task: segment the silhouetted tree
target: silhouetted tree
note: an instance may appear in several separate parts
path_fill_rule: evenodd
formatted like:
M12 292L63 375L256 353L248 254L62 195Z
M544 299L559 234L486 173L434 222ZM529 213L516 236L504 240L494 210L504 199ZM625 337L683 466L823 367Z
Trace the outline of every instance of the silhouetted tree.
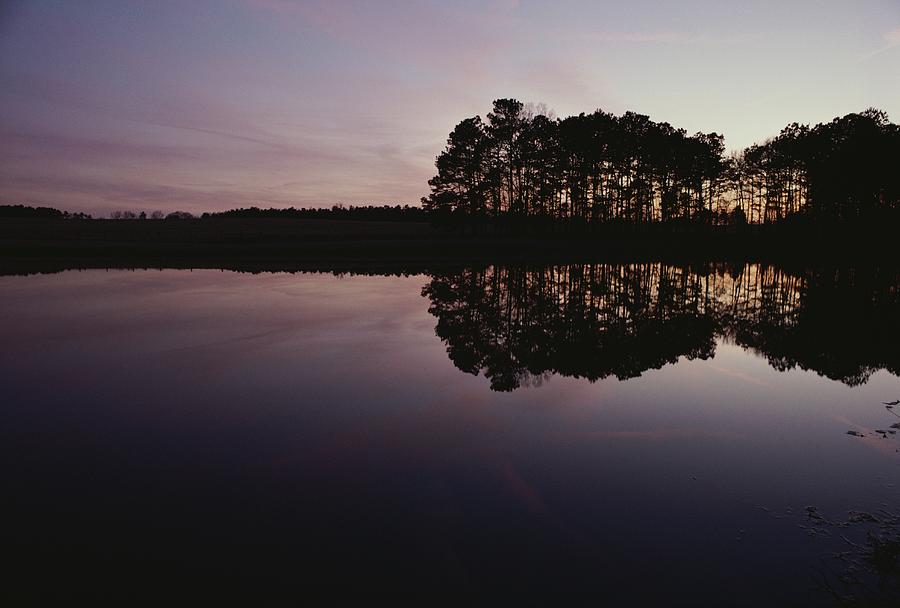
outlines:
M19 205L0 205L0 218L24 218L47 219L62 219L67 215L61 210L49 207L35 207L18 204Z
M189 212L181 211L175 211L166 215L165 220L190 220L195 219L195 216Z
M776 223L795 216L841 220L870 217L879 211L896 209L900 200L900 129L874 108L813 127L791 123L775 138L724 158L724 138L716 133L698 133L689 137L685 131L630 111L619 117L599 110L559 120L531 112L515 99L497 99L485 125L477 115L458 124L436 162L438 173L429 183L432 192L422 202L432 217L463 216L476 220L486 214L494 218L539 218L587 225L606 222L639 223L685 221L704 224Z
M439 213L461 213L473 216L481 215L485 210L486 194L488 186L485 173L486 165L485 161L487 140L483 124L478 116L464 120L458 124L448 138L446 150L437 158L438 175L428 181L433 193L430 197L423 199L424 210Z

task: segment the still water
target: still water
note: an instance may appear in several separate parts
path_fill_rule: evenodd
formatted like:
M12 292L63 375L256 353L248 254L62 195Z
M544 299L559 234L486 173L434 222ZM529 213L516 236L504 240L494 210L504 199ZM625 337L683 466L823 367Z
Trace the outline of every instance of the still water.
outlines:
M13 600L90 597L120 600L274 598L297 604L325 596L339 604L358 597L403 600L631 605L819 605L897 601L900 515L900 409L883 404L900 398L900 272L874 269L787 270L759 265L688 268L656 264L479 267L408 276L194 270L92 270L0 278L0 459L5 517L1 537L8 560L1 593Z

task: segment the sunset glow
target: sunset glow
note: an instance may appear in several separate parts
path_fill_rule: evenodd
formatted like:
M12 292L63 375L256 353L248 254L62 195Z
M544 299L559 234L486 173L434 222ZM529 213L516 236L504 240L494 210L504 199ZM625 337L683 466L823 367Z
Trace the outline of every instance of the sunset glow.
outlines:
M631 109L694 131L723 133L728 150L770 137L789 121L818 122L875 105L900 119L900 5L895 0L722 3L708 0L675 3L500 0L481 2L373 2L266 0L167 2L41 0L3 3L0 20L0 204L25 203L104 215L117 209L205 212L241 206L329 206L333 204L418 204L448 132L462 117L489 112L492 100L504 96L546 105L560 116L601 108L618 113Z

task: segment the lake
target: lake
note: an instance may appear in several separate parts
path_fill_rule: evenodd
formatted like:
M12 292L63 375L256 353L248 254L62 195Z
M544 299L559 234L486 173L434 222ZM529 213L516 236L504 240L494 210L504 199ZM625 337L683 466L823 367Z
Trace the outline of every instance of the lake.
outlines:
M900 397L900 270L887 268L783 268L761 264L681 266L641 263L443 268L421 274L253 273L214 269L101 269L0 277L0 383L3 401L0 440L7 563L2 593L12 601L89 597L116 601L295 598L297 604L323 594L336 603L382 597L435 603L557 603L701 605L891 605L898 600L900 541L900 408L887 405Z

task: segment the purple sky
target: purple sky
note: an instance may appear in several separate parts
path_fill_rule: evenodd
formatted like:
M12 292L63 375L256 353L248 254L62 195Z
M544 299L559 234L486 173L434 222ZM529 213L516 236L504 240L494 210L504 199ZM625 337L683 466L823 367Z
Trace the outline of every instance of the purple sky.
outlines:
M895 122L900 120L900 3L896 0L777 0L646 2L499 0L488 1L194 0L11 0L0 0L0 203L30 203L103 214L116 209L206 211L242 206L317 206L338 203L418 203L448 132L463 117L486 113L497 96L544 104L561 116L601 108L619 113L631 109L687 129L722 132L731 150L774 135L788 122L817 122L871 106L886 110Z

